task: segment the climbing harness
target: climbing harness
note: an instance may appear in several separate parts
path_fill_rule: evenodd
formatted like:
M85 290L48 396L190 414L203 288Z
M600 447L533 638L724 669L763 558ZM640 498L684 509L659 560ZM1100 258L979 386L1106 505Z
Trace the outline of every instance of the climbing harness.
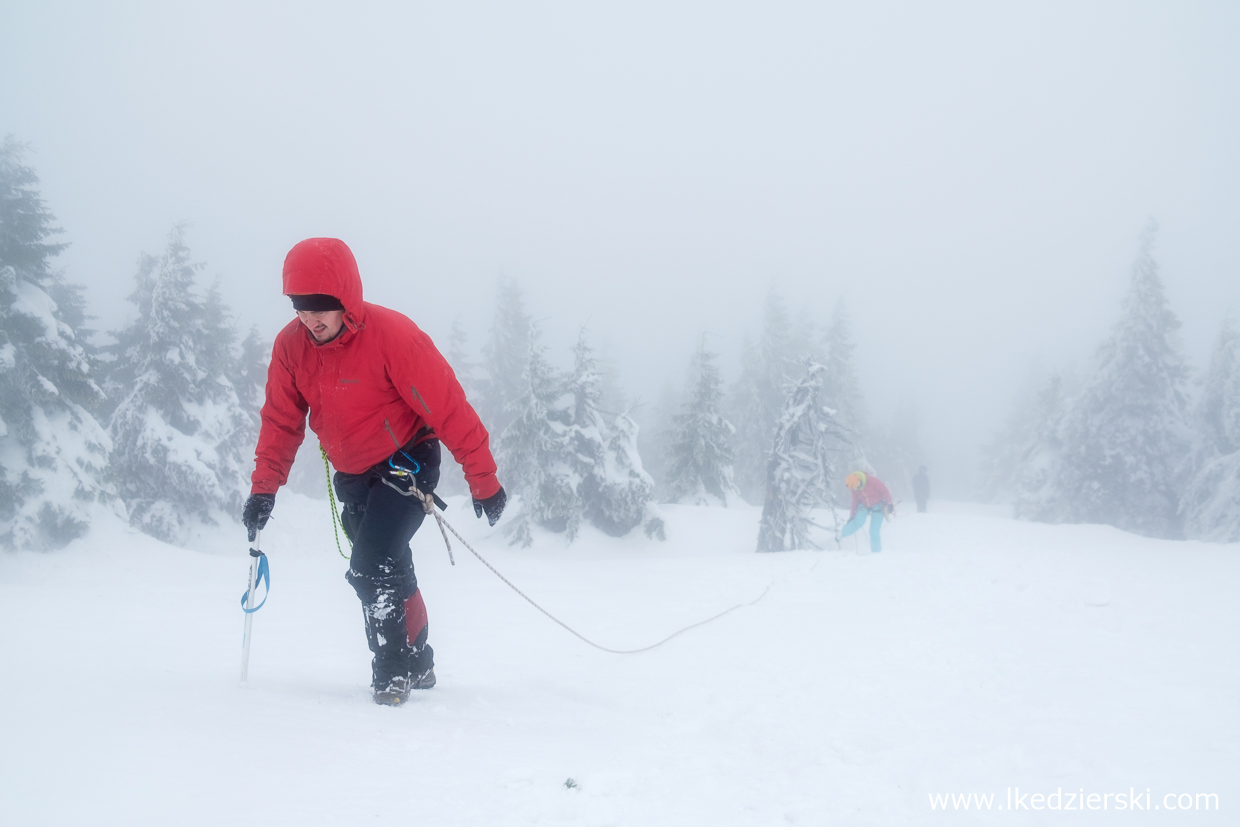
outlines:
M433 493L423 493L417 488L415 474L420 468L419 464L402 451L398 452L413 462L415 468L411 470L403 466L395 465L389 457L388 463L394 476L407 483L408 488L404 488L383 475L379 478L382 483L403 496L408 497L413 496L421 503L425 513L434 517L438 525L446 545L449 558L451 565L455 566L455 561L442 516L436 509L436 499Z

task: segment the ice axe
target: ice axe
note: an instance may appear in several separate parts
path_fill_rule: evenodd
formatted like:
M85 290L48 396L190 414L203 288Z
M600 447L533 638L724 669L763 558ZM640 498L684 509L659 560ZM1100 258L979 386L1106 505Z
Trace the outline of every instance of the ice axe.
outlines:
M268 561L264 553L260 551L261 528L254 532L249 554L252 559L249 571L247 592L241 597L241 605L245 615L242 661L240 675L241 684L245 684L247 680L253 616L265 603L270 591L270 581ZM255 591L260 581L264 583L266 592L261 603L254 605Z

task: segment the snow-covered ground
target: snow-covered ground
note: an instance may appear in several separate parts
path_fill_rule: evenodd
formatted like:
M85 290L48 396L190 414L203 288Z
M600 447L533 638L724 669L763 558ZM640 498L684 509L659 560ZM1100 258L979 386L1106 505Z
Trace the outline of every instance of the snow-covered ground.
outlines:
M885 549L755 554L757 510L665 507L668 541L606 538L587 529L575 544L542 534L532 549L512 549L457 499L446 514L489 560L534 598L592 639L615 648L639 647L736 604L764 598L643 655L617 656L590 649L532 609L458 545L453 568L432 524L415 537L415 559L430 615L439 686L397 709L373 706L360 611L334 546L326 503L285 492L264 538L274 578L270 601L255 617L249 686L238 686L246 545L238 531L191 551L173 548L116 525L103 525L62 553L0 555L0 825L550 825L1234 824L1240 809L1239 547L1142 539L1106 527L1037 525L1013 521L1000 509L940 503L928 514L904 513L884 531ZM931 808L933 795L994 794L990 812L942 811ZM1219 812L1170 812L1182 794L1216 794ZM1061 788L1060 810L1008 810L1007 789L1018 787L1027 808ZM1131 791L1143 809L1116 810Z

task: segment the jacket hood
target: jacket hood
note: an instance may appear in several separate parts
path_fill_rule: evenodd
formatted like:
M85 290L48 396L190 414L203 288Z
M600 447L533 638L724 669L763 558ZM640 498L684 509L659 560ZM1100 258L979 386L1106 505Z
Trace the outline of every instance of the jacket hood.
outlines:
M292 248L286 257L283 268L283 291L284 295L303 294L324 294L337 297L345 308L345 322L353 330L359 329L363 319L363 294L361 281L355 258L347 245L342 240L331 238L311 238L300 242Z

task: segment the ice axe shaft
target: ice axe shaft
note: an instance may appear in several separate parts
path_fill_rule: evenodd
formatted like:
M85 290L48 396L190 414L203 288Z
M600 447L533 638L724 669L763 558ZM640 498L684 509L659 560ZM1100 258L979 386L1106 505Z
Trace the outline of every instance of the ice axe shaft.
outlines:
M255 532L254 540L249 552L251 559L251 564L249 570L246 606L253 607L257 582L257 574L261 557L260 547L261 529ZM243 648L240 676L241 683L246 684L248 675L248 665L251 639L253 612L246 612L244 625Z

